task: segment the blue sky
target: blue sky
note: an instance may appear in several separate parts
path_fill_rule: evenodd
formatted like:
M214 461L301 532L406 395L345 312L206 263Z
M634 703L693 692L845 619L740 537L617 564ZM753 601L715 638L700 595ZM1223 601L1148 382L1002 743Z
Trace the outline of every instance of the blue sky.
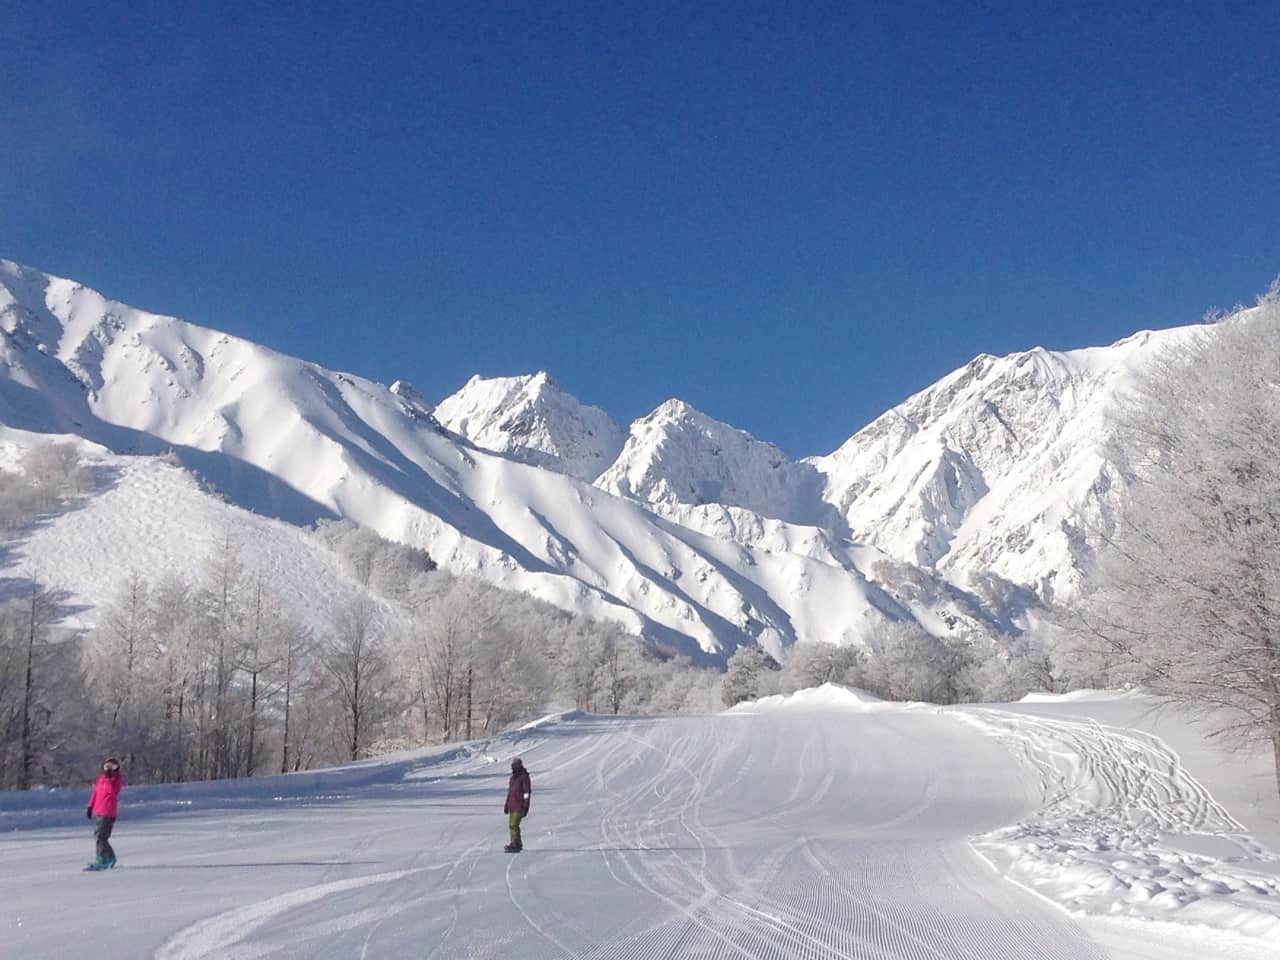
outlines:
M516 3L240 5L195 12L176 4L23 4L0 0L7 50L0 62L0 255L88 283L121 300L240 334L284 351L386 381L404 377L439 398L470 377L549 370L566 389L626 422L673 395L799 455L827 452L875 415L977 354L1107 343L1141 328L1196 321L1208 308L1252 300L1280 270L1280 72L1274 69L1274 4Z

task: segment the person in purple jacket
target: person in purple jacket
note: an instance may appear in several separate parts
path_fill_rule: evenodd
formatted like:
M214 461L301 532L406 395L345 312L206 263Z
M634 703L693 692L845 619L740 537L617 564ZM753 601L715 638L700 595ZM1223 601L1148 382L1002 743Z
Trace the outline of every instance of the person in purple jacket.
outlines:
M110 869L116 865L116 857L109 840L118 812L118 798L124 783L118 760L113 756L104 761L101 772L93 787L86 810L87 818L95 821L96 859L88 868L95 870Z
M522 841L520 827L521 821L528 815L530 803L531 787L530 777L520 758L514 758L511 765L511 773L504 810L509 820L509 842L504 848L505 853L517 853L522 851Z

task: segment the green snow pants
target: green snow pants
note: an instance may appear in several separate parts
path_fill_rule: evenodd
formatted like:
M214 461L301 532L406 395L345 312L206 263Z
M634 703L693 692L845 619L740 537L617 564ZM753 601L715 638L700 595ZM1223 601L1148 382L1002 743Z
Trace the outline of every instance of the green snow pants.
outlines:
M522 811L516 809L509 812L509 840L510 846L517 848L522 847L520 824L525 815Z

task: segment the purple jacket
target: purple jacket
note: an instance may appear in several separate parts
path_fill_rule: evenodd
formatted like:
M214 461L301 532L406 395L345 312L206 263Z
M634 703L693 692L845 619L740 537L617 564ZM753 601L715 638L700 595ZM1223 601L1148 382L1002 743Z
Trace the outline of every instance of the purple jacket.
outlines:
M522 814L528 815L531 790L531 781L528 772L522 766L517 770L513 771L509 783L506 801L504 805L504 813L508 814L518 809Z

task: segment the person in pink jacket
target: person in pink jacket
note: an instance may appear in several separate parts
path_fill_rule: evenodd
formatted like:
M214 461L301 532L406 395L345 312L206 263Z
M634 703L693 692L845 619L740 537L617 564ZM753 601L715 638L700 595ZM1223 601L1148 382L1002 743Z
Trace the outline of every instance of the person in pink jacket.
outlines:
M101 773L93 786L86 812L87 818L95 821L96 861L88 866L94 870L108 869L116 865L116 857L109 840L118 812L118 796L124 784L118 759L111 757L104 761Z

